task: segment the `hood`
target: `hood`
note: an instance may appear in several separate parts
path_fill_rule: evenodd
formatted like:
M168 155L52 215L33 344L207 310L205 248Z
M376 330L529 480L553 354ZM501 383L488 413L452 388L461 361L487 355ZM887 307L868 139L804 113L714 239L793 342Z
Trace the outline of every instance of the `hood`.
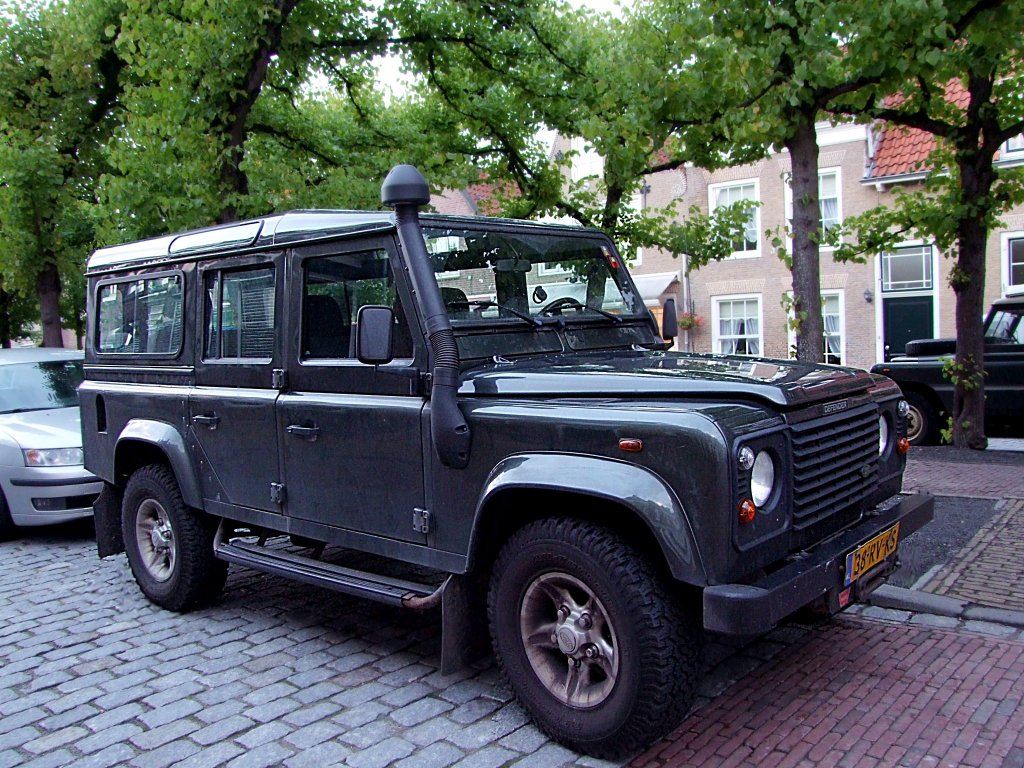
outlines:
M733 356L651 352L641 352L559 355L495 363L473 368L463 373L460 394L481 396L626 397L671 396L717 398L754 398L783 407L791 407L866 392L874 383L869 373L857 369L775 360Z
M4 431L24 449L68 448L81 447L82 442L80 422L80 409L76 406L70 407L4 414L0 414L0 430Z

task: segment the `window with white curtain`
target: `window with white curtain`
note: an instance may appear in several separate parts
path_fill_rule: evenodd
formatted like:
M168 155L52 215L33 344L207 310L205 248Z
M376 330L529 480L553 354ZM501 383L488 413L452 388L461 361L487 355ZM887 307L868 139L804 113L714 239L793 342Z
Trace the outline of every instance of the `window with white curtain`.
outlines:
M762 350L760 296L715 298L714 337L714 347L716 351L723 354L760 355Z
M834 364L843 364L843 351L842 336L843 328L842 305L840 295L836 293L822 294L822 312L823 322L824 362Z
M819 219L823 233L839 225L842 221L841 184L841 174L839 168L819 171ZM787 226L792 230L793 208L792 179L790 174L786 175L784 207Z
M746 200L758 202L758 185L756 180L751 180L736 183L709 185L709 210L713 213L716 208L727 206ZM759 255L759 224L758 209L754 207L749 210L745 231L741 237L733 242L733 257L749 257Z
M841 222L841 214L839 188L839 172L837 170L819 173L819 200L821 228L823 232L827 232Z
M845 348L843 336L845 320L843 310L843 291L825 291L821 293L823 328L823 346L824 362L831 364L844 364ZM795 330L789 325L788 339L789 356L795 359L797 339ZM790 321L793 316L791 308L788 314Z

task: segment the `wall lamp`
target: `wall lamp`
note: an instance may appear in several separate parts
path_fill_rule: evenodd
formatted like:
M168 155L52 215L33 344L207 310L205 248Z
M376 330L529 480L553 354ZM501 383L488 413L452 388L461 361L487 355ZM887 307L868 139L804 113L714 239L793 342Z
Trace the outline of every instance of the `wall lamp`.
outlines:
M873 291L869 288L864 291L863 295L865 302L869 303L873 303L874 296Z

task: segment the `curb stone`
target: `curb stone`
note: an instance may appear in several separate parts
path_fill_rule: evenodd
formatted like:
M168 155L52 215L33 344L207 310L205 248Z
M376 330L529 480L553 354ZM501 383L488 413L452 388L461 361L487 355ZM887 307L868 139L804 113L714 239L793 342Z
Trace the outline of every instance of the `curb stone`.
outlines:
M882 585L865 600L867 605L885 609L913 614L927 614L955 619L966 622L977 622L1024 630L1024 611L1020 611L982 606L957 599L890 585Z

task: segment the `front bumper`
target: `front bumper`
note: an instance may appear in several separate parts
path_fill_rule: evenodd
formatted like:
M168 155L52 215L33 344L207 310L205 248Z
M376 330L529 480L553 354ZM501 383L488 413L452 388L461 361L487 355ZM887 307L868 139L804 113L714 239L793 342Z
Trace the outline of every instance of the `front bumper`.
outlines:
M91 516L93 501L102 488L102 481L79 465L63 467L19 467L7 470L8 474L0 483L8 505L13 523L18 526L32 526L53 524Z
M839 610L839 593L843 591L846 556L857 547L899 522L899 542L931 520L933 516L934 499L927 495L911 495L869 517L856 526L810 551L805 555L753 584L728 584L709 586L703 591L703 624L708 631L737 635L753 635L767 632L781 620L799 609L824 598L831 611Z

